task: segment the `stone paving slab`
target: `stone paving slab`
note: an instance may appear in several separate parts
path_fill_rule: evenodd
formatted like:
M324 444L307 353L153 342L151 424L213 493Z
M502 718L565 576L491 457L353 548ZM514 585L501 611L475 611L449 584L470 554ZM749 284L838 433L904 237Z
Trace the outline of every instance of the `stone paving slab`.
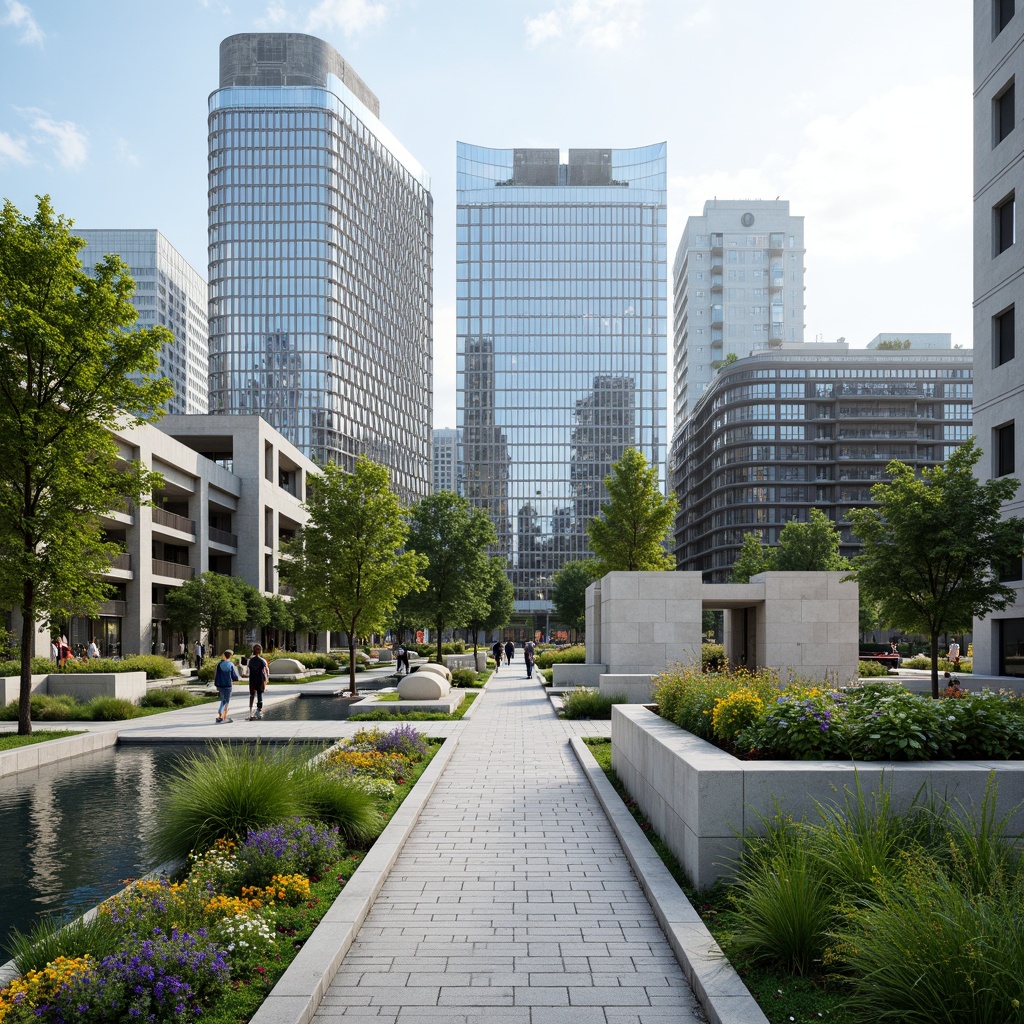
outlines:
M495 1024L605 1024L611 1021L702 1021L706 1019L568 742L570 735L594 734L593 723L560 723L541 686L512 671L492 677L486 694L459 732L459 743L313 1018L320 1022L343 1020L482 1022Z

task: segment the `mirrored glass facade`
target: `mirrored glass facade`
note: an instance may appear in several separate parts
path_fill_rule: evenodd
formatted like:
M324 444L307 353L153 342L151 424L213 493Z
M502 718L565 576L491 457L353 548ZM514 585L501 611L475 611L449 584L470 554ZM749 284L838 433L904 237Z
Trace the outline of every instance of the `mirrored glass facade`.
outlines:
M457 158L457 403L463 450L463 486L466 497L487 510L497 528L499 553L507 558L519 614L544 613L551 609L551 577L565 562L592 556L585 527L606 499L604 480L627 446L637 447L664 476L666 437L666 144L630 149L489 149L459 142Z
M221 45L221 87L210 96L209 158L210 412L260 414L309 457L351 469L361 453L389 467L394 489L407 502L428 494L431 480L432 374L432 202L426 173L378 120L378 101L331 46L313 37L296 34L245 34L227 38Z

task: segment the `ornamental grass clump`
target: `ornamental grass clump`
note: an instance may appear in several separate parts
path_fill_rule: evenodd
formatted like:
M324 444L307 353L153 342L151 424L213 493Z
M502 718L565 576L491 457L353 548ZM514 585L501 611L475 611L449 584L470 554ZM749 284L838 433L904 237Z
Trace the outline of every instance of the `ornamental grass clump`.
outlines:
M578 687L566 692L563 696L562 716L567 719L610 719L612 705L617 704L629 703L628 697L622 694L603 694L585 687Z

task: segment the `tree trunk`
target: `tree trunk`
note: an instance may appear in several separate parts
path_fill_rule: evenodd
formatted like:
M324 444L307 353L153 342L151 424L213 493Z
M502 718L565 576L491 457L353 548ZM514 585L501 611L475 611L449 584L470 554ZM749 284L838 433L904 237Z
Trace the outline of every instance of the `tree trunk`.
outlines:
M32 729L30 700L31 696L31 661L36 629L36 616L34 602L34 581L26 580L23 586L23 596L21 609L22 619L21 650L21 668L19 692L19 700L18 735L31 735Z
M931 674L931 679L932 697L937 700L939 696L938 675L938 633L933 631L930 638Z
M349 647L349 678L350 688L349 692L350 696L357 696L356 677L356 642L354 628L350 628L348 633Z

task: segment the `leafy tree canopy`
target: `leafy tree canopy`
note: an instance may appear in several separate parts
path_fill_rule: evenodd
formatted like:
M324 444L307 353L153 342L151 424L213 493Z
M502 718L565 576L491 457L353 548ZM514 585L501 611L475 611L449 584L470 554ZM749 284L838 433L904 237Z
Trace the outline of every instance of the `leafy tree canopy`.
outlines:
M389 485L388 469L361 455L351 475L332 463L324 467L322 476L311 481L305 507L310 518L287 549L279 567L280 577L297 592L301 608L326 627L344 631L348 637L350 693L356 694L356 648L360 637L383 628L400 598L427 585L420 573L427 564L424 555L405 549L409 530L401 504Z
M780 532L778 545L771 547L766 546L758 533L745 533L740 554L733 566L732 576L733 582L748 582L751 577L765 571L841 571L850 567L849 561L839 554L840 535L836 526L821 509L811 508L807 523L792 521L786 524Z
M612 571L635 571L670 570L675 568L675 557L665 551L665 542L673 524L677 506L675 495L665 496L661 491L656 468L649 466L643 454L634 448L627 448L604 483L610 500L602 505L601 516L591 519L587 526L591 546L596 556L598 578Z
M506 626L511 619L514 609L514 590L507 574L507 560L500 556L492 556L487 560L485 571L488 582L483 586L481 599L473 605L467 625L473 636L474 654L477 650L479 632L501 629Z
M258 590L240 578L228 576L208 570L167 593L166 602L168 618L173 629L183 632L187 638L194 632L197 636L205 631L210 645L216 644L218 631L266 625L269 621L269 611L266 601Z
M113 509L120 509L152 489L158 479L138 464L125 465L112 432L135 423L158 419L172 391L170 383L159 376L158 349L173 338L165 327L133 328L137 315L131 300L135 285L119 258L107 255L91 276L83 270L78 253L85 243L71 233L72 222L54 212L48 197L41 197L34 216L24 216L7 200L0 215L0 437L3 441L0 477L0 608L19 608L22 617L19 733L29 734L30 661L37 625L75 613L94 613L109 590L102 576L120 550L107 539L99 517Z
M491 579L488 573L488 547L498 540L493 526L484 510L472 506L466 498L447 491L441 491L422 499L413 509L408 543L410 548L426 556L428 564L423 573L427 585L421 592L409 594L401 604L400 615L401 620L431 624L436 631L438 660L441 656L442 633L446 628L463 628L470 620L477 604L485 602Z
M999 582L1000 570L1021 556L1024 545L1024 521L1018 518L1000 518L1002 505L1013 497L1020 483L1006 477L981 482L972 472L982 453L972 440L956 448L945 465L923 470L919 478L908 465L895 460L886 467L892 481L876 484L871 493L877 506L851 511L852 528L863 544L863 553L854 560L854 575L869 599L877 602L883 620L901 629L931 637L932 695L938 696L938 638L941 633L969 630L973 619L1005 608L1013 598L1013 589Z
M597 565L593 559L568 561L554 574L552 597L556 616L559 621L574 631L577 635L585 629L586 589L597 577Z

